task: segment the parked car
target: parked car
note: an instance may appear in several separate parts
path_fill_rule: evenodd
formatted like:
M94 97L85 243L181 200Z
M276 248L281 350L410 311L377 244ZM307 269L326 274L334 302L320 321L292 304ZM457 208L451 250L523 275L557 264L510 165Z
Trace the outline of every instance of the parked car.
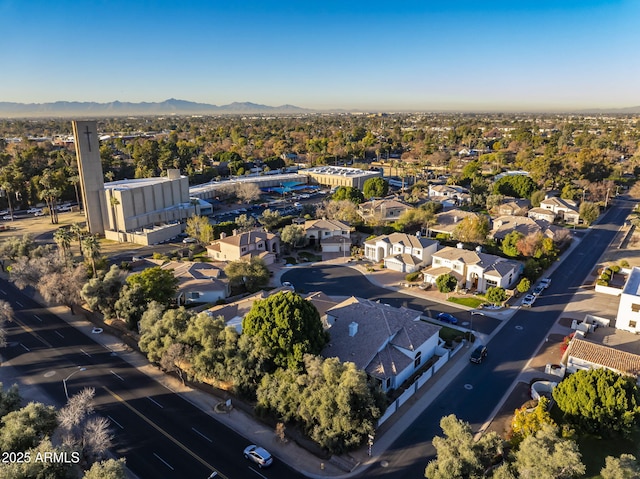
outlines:
M32 207L27 210L27 214L35 214L37 212L42 211L42 208Z
M198 242L196 238L188 237L186 238L184 238L182 242L185 244L190 244Z
M437 318L438 320L452 324L456 324L458 323L458 319L454 316L448 313L443 312L438 314Z
M488 353L487 350L486 346L482 345L478 345L471 354L470 359L470 361L474 363L479 364L485 359Z
M543 278L540 282L539 284L545 288L545 289L549 287L551 283L551 279L549 278Z
M291 289L293 291L295 291L295 287L294 286L291 282L286 281L282 283L282 285L283 287Z
M12 218L12 216L10 215L6 215L1 218L4 220L11 220Z
M538 296L539 295L544 291L545 287L541 285L539 285L534 288L533 293L534 296Z
M271 465L273 461L273 458L270 453L263 448L256 445L250 445L244 449L244 457L258 465L259 468L267 467Z
M44 216L45 214L43 210L40 210L34 213L34 215L35 217Z
M536 299L536 297L535 296L531 294L527 294L524 298L522 302L522 306L525 307L531 307L534 303Z

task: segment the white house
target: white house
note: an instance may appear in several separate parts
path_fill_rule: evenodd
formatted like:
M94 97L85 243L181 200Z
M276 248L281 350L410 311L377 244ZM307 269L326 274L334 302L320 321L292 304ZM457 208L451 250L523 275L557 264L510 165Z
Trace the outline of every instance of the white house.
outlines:
M634 333L640 333L640 268L634 267L628 276L627 281L621 293L618 311L615 326L616 328Z
M329 327L330 341L321 354L326 358L337 357L343 362L354 362L358 368L366 371L368 375L378 381L385 392L397 388L427 361L435 355L436 348L440 343L439 333L440 327L420 320L421 312L405 308L398 308L364 299L352 297L326 311L326 323Z
M438 276L448 273L452 274L458 279L460 287L468 289L474 289L480 292L484 292L491 287L501 287L506 289L516 282L523 268L521 263L497 256L476 251L466 250L461 248L445 247L432 255L432 266L428 269L423 271L425 282L434 284Z
M178 303L181 304L197 302L198 303L214 303L219 300L227 298L230 294L230 286L221 269L209 263L193 262L183 262L171 261L161 265L161 269L173 270L174 275L178 280Z
M556 218L569 223L577 224L579 221L579 213L577 205L574 201L560 198L558 197L551 197L540 202L540 208L545 209L554 213Z
M450 208L461 204L471 202L471 196L466 188L456 185L439 185L429 185L428 193L430 200L441 203L446 208Z
M438 247L438 242L427 238L410 235L403 233L394 233L390 235L383 235L364 242L365 252L365 257L370 260L376 262L383 261L386 268L396 271L407 273L414 272L431 263L431 255L436 252Z
M350 226L337 220L324 219L308 220L303 225L307 244L312 245L320 245L322 252L350 252L352 242L351 235Z

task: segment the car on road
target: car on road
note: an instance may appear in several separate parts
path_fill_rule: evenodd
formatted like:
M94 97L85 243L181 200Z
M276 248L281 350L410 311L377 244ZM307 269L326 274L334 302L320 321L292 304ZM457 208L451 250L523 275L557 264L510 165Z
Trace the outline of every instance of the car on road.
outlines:
M32 207L27 210L27 214L35 214L37 212L42 211L42 208Z
M11 220L12 218L12 216L10 215L6 215L1 218L4 220Z
M472 310L470 314L473 316L477 315L478 316L485 316L485 313L481 311L477 310Z
M480 364L486 357L488 353L487 350L486 346L482 345L478 345L471 354L470 358L470 362L477 363L475 364Z
M545 288L545 289L549 287L551 283L551 279L549 278L543 278L540 282L539 284Z
M541 285L539 285L534 288L533 293L534 296L538 296L539 295L544 291L545 287Z
M522 304L523 307L531 307L534 303L536 299L536 297L535 296L531 294L527 294L523 299Z
M263 448L256 445L250 445L244 449L244 457L258 465L259 468L267 467L271 465L273 461L273 458L270 453Z
M294 286L291 282L286 281L282 283L282 285L283 287L291 289L293 291L295 291L295 287Z
M196 238L188 237L186 238L185 238L181 241L185 244L192 244L197 242L197 240Z
M442 312L437 315L437 319L443 322L446 322L452 324L456 324L458 323L458 319L454 316L448 313L446 313Z
M34 215L35 217L44 216L45 214L43 210L40 210L34 213Z

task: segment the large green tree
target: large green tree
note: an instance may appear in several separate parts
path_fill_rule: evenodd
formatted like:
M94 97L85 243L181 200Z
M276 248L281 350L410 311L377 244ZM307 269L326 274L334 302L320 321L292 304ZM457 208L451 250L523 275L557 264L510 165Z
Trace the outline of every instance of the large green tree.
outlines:
M298 369L302 364L304 354L319 354L328 340L328 336L323 329L319 314L314 305L292 292L286 291L270 296L264 300L256 301L250 311L242 321L243 334L260 336L271 353L274 363L278 366Z
M607 369L592 369L578 371L563 380L553 391L553 397L566 419L586 431L603 434L619 433L625 436L631 436L640 416L640 397L638 387L632 377L622 375Z
M532 194L537 188L535 181L528 176L522 175L509 175L502 178L494 183L494 193L519 198L530 198Z
M436 278L436 285L438 288L439 292L444 293L448 293L452 291L456 288L458 281L452 274L446 273L441 275Z
M162 304L168 304L176 298L179 281L175 276L173 270L169 269L164 269L158 266L145 269L139 273L130 275L125 282L131 287L137 285L141 287L145 297L149 301L156 301Z
M196 239L201 245L206 245L213 241L213 227L210 223L208 218L204 216L194 216L187 218L185 233L191 237Z
M388 193L389 189L389 185L387 181L380 177L373 178L369 178L364 182L362 191L365 199L380 198L385 197Z
M629 454L623 454L618 458L610 456L606 457L605 462L605 467L600 472L602 479L636 479L640 478L640 467L634 455Z
M357 188L349 186L339 186L333 195L331 199L335 201L348 200L356 204L362 203L365 199L363 193Z

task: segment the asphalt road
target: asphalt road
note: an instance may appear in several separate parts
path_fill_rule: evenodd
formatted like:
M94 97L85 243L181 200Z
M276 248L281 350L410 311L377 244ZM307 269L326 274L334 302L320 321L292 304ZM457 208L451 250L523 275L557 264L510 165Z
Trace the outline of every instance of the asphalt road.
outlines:
M3 359L10 362L22 382L38 385L58 407L66 402L63 381L65 377L69 396L86 387L96 388L96 411L111 421L112 431L115 437L113 451L119 457L126 457L128 467L141 478L206 478L214 470L219 471L224 478L297 478L304 477L276 459L270 469L260 470L243 458L242 451L250 442L167 389L42 307L5 280L0 280L0 298L11 303L15 311L15 321L8 326L8 346L2 350Z

